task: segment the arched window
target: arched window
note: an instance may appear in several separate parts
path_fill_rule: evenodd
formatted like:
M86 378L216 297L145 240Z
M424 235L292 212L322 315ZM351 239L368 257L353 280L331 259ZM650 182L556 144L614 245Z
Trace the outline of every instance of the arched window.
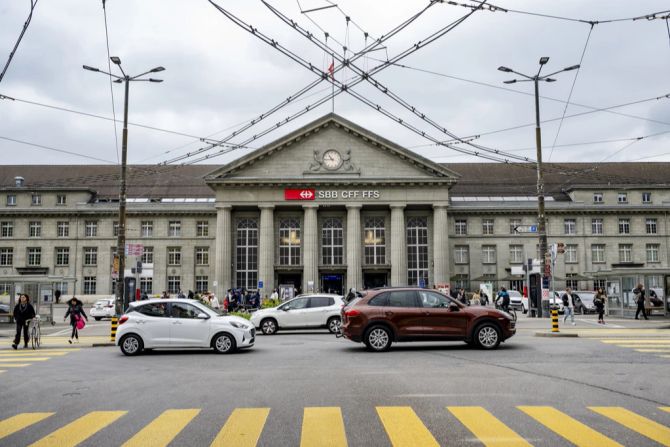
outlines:
M240 219L237 224L236 235L236 283L237 287L243 287L249 289L254 289L257 287L258 273L258 223L257 219L248 219ZM222 285L226 287L229 285Z
M322 264L327 265L339 265L343 264L343 254L344 250L343 245L343 224L341 218L328 218L323 222L322 229Z
M410 217L407 222L407 250L408 272L408 284L412 286L423 285L428 287L428 226L426 217Z
M301 257L301 234L300 223L298 219L290 218L280 220L279 233L279 261L280 265L285 265L289 266L294 265L300 265Z
M385 254L386 250L385 241L385 221L383 217L371 217L365 219L364 226L364 260L366 265L377 265L386 263Z

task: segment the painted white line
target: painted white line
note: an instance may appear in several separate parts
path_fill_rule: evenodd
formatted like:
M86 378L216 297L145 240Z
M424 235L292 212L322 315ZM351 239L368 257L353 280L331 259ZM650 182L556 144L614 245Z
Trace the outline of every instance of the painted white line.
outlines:
M72 330L72 326L68 326L68 328L52 333L45 335L45 336L49 337L65 335L70 334ZM109 324L101 323L91 323L86 325L86 327L92 327L101 326L106 325L104 326L109 326Z
M605 328L612 328L623 329L626 327L608 323L604 325L600 324L596 321L585 319L575 319L576 322L580 322L592 324L598 326Z

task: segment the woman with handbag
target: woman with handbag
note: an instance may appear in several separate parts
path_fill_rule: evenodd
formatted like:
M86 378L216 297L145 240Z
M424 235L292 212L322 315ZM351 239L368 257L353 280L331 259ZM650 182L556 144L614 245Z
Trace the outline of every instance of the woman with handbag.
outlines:
M72 327L72 334L68 342L72 344L74 338L78 344L78 331L85 326L84 318L88 322L88 318L84 311L83 307L83 303L75 297L72 297L68 303L68 309L64 317L64 321L69 315L70 319L70 324Z
M640 313L641 313L645 320L649 320L645 311L645 292L644 285L640 283L637 288L632 291L635 297L635 301L637 308L635 315L635 319L637 320Z

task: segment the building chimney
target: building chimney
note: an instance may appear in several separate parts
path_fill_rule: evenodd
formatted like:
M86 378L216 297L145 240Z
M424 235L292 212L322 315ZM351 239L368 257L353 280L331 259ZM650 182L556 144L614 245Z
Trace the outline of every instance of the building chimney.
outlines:
M18 187L24 187L25 180L24 177L18 176L16 176L15 179L15 186Z

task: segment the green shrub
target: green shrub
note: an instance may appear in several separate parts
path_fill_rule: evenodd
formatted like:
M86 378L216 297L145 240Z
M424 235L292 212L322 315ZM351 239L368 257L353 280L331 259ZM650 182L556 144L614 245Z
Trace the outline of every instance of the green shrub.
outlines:
M282 302L278 299L272 300L274 299L270 299L266 300L263 300L262 305L261 303L261 308L271 308L279 306L281 303Z
M247 312L230 312L226 315L231 316L237 316L248 320L251 318L251 314Z

